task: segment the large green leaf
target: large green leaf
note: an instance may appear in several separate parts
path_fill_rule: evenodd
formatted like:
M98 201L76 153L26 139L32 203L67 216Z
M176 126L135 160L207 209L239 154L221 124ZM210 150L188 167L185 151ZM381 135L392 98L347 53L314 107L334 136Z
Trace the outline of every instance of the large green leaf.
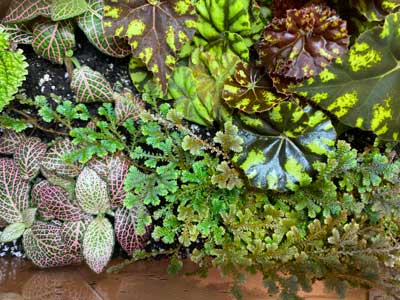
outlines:
M19 23L27 21L35 18L39 16L50 17L51 13L50 11L51 7L51 0L12 0L10 4L9 8L6 15L2 20L2 22L7 23Z
M383 27L377 27L363 33L351 48L349 54L339 59L335 63L324 70L319 76L312 78L292 89L310 99L322 107L335 114L343 123L366 130L371 130L383 139L390 140L398 140L400 129L400 84L400 41L398 29L400 25L400 12L387 17Z
M84 13L88 8L88 6L85 0L71 0L67 1L63 0L54 0L52 1L51 10L51 18L53 21L57 21L64 20L78 16Z
M161 84L164 91L166 91L168 78L176 62L177 53L185 42L190 41L195 31L195 23L196 17L194 8L189 0L162 0L158 1L136 0L127 0L119 1L105 0L105 16L104 23L113 35L123 38L127 37L132 49L133 56L141 59Z
M243 152L235 156L234 160L243 170L254 187L261 188L266 188L274 190L294 190L298 187L310 183L311 179L309 175L312 170L312 163L331 151L335 142L336 134L330 120L320 111L314 111L309 107L303 109L293 102L283 102L267 113L260 115L241 115L237 124L239 128L238 134L243 140Z
M89 225L84 235L83 244L83 255L87 263L91 269L97 273L101 273L111 258L114 245L115 241L114 236L114 232L111 224L109 220L103 217L98 216L94 221L92 221Z

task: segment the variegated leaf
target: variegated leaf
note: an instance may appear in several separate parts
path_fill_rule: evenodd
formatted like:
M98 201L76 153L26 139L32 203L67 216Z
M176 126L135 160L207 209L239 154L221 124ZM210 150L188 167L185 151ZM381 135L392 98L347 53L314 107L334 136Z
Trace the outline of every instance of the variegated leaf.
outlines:
M13 130L5 129L1 137L0 138L0 153L9 155L13 155L20 144L22 144L26 138L26 136L22 133L18 133Z
M15 162L18 167L20 172L20 176L25 180L31 180L37 176L40 170L40 163L43 157L46 152L47 148L46 144L42 143L40 139L31 137L22 142L16 150L14 156Z
M76 184L76 197L79 204L82 209L86 212L90 214L94 214L105 213L110 207L110 198L109 200L107 185L96 172L86 166L82 171L78 177Z
M76 101L81 103L104 102L113 102L113 92L112 88L110 84L101 73L97 72L86 66L84 66L74 70L71 82L71 89L75 92L76 96Z
M7 33L9 34L9 38L10 42L17 44L24 44L29 45L32 43L33 39L33 34L28 27L24 24L6 24L2 25Z
M3 23L21 23L35 18L39 16L50 17L51 0L12 0L6 15L2 20Z
M12 159L6 158L0 158L0 217L10 224L23 221L22 212L29 207L29 192L30 188L29 184L20 177L18 168Z
M5 243L10 242L16 240L20 237L21 237L24 232L26 228L26 227L25 223L21 222L22 223L14 223L7 226L0 235L0 243Z
M36 25L33 30L34 39L32 43L33 48L36 53L41 56L49 60L54 63L63 64L64 58L67 51L75 47L75 37L72 24L68 21L58 22L45 21Z
M70 196L73 196L75 193L75 187L76 181L73 179L69 177L65 177L59 176L53 172L49 171L42 167L41 172L43 175L47 180L49 182L54 185L59 186L69 193Z
M103 19L104 5L103 0L88 0L88 9L83 15L78 17L77 21L78 25L92 44L99 50L104 53L111 56L120 58L129 55L131 51L130 47L127 42L123 39L115 37L110 37L106 35L102 20Z
M85 0L54 0L52 1L51 10L51 19L54 21L59 21L69 19L82 14L87 11L88 6Z
M81 260L81 256L74 253L69 252L62 238L61 231L61 226L53 223L36 222L31 228L25 231L23 238L23 244L25 252L29 259L36 265L43 268L68 265L80 262Z
M98 273L102 272L105 267L111 258L115 241L113 229L111 224L109 220L103 217L98 217L90 223L84 235L83 244L83 255L86 261L89 266L94 272Z
M78 163L67 163L64 158L66 154L70 153L77 148L72 144L70 140L66 139L62 139L56 141L54 145L49 149L42 159L41 166L47 170L56 174L60 176L75 177L79 175L81 168Z
M43 188L50 185L49 181L43 180L34 185L31 191L31 199L32 205L38 208L37 212L42 219L46 221L49 220L54 219L54 216L52 215L47 207L42 201L40 193Z
M129 90L125 90L121 93L116 95L115 100L115 112L117 119L118 124L121 125L128 119L138 120L141 113L145 108L144 103L140 97L136 96Z
M71 252L76 253L82 253L82 246L84 234L89 224L93 218L89 217L82 220L76 221L68 221L63 223L62 228L61 234L65 244Z
M106 157L103 159L96 157L94 157L85 165L96 172L103 180L107 181L108 176L109 172L109 157Z

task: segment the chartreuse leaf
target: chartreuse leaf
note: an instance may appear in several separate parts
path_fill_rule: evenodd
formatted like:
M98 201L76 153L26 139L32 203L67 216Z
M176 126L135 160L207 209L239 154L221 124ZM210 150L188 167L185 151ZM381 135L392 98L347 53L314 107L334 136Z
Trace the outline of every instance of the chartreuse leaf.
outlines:
M330 120L320 111L314 111L309 108L303 109L293 102L283 102L267 113L259 116L240 115L240 119L237 123L239 130L238 134L243 140L243 152L235 156L234 160L240 168L244 171L252 185L258 188L266 188L274 190L294 190L299 186L307 185L311 182L310 172L312 171L312 163L331 151L335 142L336 134Z
M367 0L354 0L353 3L355 8L362 14L370 21L380 21L384 19L387 14L394 12L399 10L400 4L400 0L385 0L381 1Z
M64 20L78 16L84 13L88 8L88 6L85 0L71 0L67 1L63 0L54 0L52 1L51 10L51 18L53 21L57 21Z
M178 52L182 46L193 37L195 30L195 23L196 17L194 8L189 0L159 0L161 1L131 0L119 1L105 0L105 13L104 24L110 31L113 35L123 38L127 37L132 49L133 56L142 60L161 85L164 92L167 90L168 77L176 62Z
M26 226L24 223L20 222L21 223L14 223L7 226L1 234L0 232L0 241L1 243L5 243L13 241L21 237L24 232L26 228Z
M320 75L310 79L300 85L293 87L293 90L313 101L334 114L345 124L367 130L371 130L385 140L398 140L400 129L400 104L397 100L400 96L400 41L398 29L400 25L400 12L387 17L383 27L376 27L361 34L346 56L339 58L335 63L324 70Z
M50 17L51 15L50 8L51 10L51 4L52 0L18 0L14 1L10 1L10 5L6 15L2 20L2 22L7 23L21 23L35 18L39 16Z

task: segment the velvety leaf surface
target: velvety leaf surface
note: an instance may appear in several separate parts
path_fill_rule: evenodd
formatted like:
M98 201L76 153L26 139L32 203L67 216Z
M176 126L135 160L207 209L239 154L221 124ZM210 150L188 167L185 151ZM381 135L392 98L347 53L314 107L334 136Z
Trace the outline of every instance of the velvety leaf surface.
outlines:
M105 0L105 13L104 24L111 34L123 38L127 37L132 49L133 56L141 59L161 84L165 92L167 88L168 76L175 64L177 53L185 42L190 41L194 34L195 20L196 18L194 8L189 0L163 0L157 1L135 0L125 0L116 2L111 0Z
M135 96L130 90L126 90L116 96L115 97L115 112L117 119L118 124L121 125L128 119L138 120L141 113L145 110L145 106L143 101L139 96Z
M13 0L10 4L9 8L6 15L2 20L2 22L7 23L18 23L27 21L35 18L39 16L50 17L51 13L50 11L51 5L52 0Z
M22 223L14 223L7 226L0 235L0 243L5 243L13 241L21 237L24 232L26 228L26 226L25 224L21 222Z
M51 10L51 19L54 21L58 21L72 18L76 16L78 16L84 13L88 8L88 6L85 0L71 0L67 1L63 0L54 0L52 1Z
M356 41L347 55L338 60L326 69L317 77L308 80L303 84L292 89L305 96L337 116L343 123L366 130L371 130L385 140L398 140L400 128L400 104L398 100L400 96L400 42L398 31L400 24L400 13L387 16L384 26L374 28L363 33Z
M61 22L57 22L45 21L36 25L33 30L34 39L32 43L33 48L36 53L41 56L49 60L54 63L62 64L67 51L75 47L75 37L73 27L71 23L67 21Z
M29 184L20 177L18 168L12 159L6 158L0 158L0 217L10 224L23 221L22 214L23 211L28 208L29 200L29 192L30 188Z
M49 220L54 219L54 217L50 212L48 208L42 200L41 195L41 190L46 187L51 185L48 181L44 180L37 182L32 188L31 193L31 202L33 206L37 207L37 212L42 219L46 221Z
M88 0L88 9L83 15L78 17L77 20L78 25L92 44L99 50L104 53L110 56L117 57L124 57L130 54L131 52L130 46L128 44L125 40L120 38L107 36L105 30L103 22L102 22L104 10L104 0Z
M23 143L26 138L25 134L15 132L14 130L5 129L3 132L2 136L0 138L0 153L8 155L13 155L19 146L19 145Z
M81 208L86 212L90 214L97 214L106 212L110 207L110 200L108 196L108 191L106 182L94 171L86 166L82 171L78 177L76 184L76 194L77 200Z
M68 221L63 223L61 233L64 242L66 246L71 252L76 253L82 253L82 246L84 234L87 228L89 223L91 222L92 218L86 218L78 221Z
M272 82L264 68L259 68L254 65L241 62L237 65L234 75L225 81L224 88L222 96L226 103L232 108L236 108L249 114L259 112L263 112L269 110L287 97L275 92Z
M113 92L112 88L110 84L105 78L102 74L86 66L84 66L74 70L71 82L71 89L75 92L76 96L76 101L81 103L104 102L113 102Z
M86 231L84 235L83 244L83 255L87 263L92 270L97 273L101 273L111 258L115 241L114 236L114 232L111 224L109 220L103 217L98 217L89 224Z
M40 168L40 164L47 149L47 145L41 142L39 138L30 137L22 142L16 150L14 156L15 162L19 169L19 173L22 178L29 181L35 178L39 174Z
M346 22L340 19L332 9L322 6L311 6L296 10L291 10L287 11L287 18L275 19L265 28L262 41L256 46L261 60L274 74L299 80L316 75L334 59L346 52L349 42L346 26Z
M312 111L309 107L304 110L293 102L283 102L264 115L257 116L241 115L241 119L238 124L239 130L238 134L243 140L243 152L235 156L234 160L246 174L252 186L259 188L266 188L274 190L294 190L299 186L308 185L311 181L309 174L312 170L312 163L331 151L336 139L336 134L330 120L320 111Z
M400 6L400 0L379 0L381 1L373 0L353 0L354 7L363 15L370 21L380 21L384 19L386 15L393 12L398 10Z
M3 26L5 30L9 35L9 38L10 42L17 44L25 44L29 45L32 43L33 39L33 34L28 27L24 24L2 24L4 25L0 25L0 27Z

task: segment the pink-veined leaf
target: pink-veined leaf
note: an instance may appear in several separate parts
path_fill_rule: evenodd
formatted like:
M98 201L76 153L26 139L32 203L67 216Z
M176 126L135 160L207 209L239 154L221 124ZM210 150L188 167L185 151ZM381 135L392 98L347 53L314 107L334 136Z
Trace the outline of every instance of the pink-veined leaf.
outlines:
M0 153L9 155L13 155L18 147L26 138L26 136L22 133L18 133L12 130L6 129L5 129L1 137L0 138Z
M33 39L33 34L28 27L24 24L4 24L2 25L1 25L9 35L9 40L11 43L18 44L24 44L29 45L32 43Z
M76 101L81 103L104 102L113 102L113 92L112 88L110 84L105 78L102 74L86 66L84 66L74 70L71 82L71 89L75 92L76 96Z
M69 193L70 195L74 195L75 187L75 181L73 178L60 176L56 174L53 172L49 171L42 167L41 168L41 172L43 175L47 180L49 182L54 185L59 186Z
M89 224L93 219L90 215L86 218L78 221L68 221L63 223L62 228L61 234L64 241L69 250L74 253L81 253L84 234Z
M26 229L27 228L31 227L36 219L37 209L38 208L29 208L25 210L22 213L23 223L26 225Z
M128 119L138 120L141 113L144 111L145 107L144 103L140 97L135 95L129 90L125 90L119 94L115 98L115 112L117 119L118 124L121 125Z
M12 159L6 158L0 158L0 217L9 223L9 224L23 221L22 212L29 207L29 192L30 188L29 184L20 177L18 168Z
M85 0L52 0L51 11L51 19L54 21L59 21L69 19L80 15L87 11L88 6Z
M16 150L14 156L15 162L18 167L20 172L20 176L25 180L31 180L37 176L40 170L40 163L43 157L46 152L47 148L46 144L42 143L40 139L32 137L27 139L22 143L19 146Z
M89 266L94 272L98 273L102 272L105 267L111 258L115 241L114 236L114 232L111 224L109 220L103 217L98 217L90 223L84 235L83 244L83 255L86 261Z
M119 38L106 36L104 26L102 21L103 17L104 5L103 0L88 0L88 9L83 15L78 17L77 20L78 25L92 44L99 50L104 53L111 56L119 58L127 56L131 53L131 49L126 40Z
M32 205L38 208L37 212L40 216L45 221L54 219L54 217L50 212L46 205L42 201L42 199L40 193L42 189L48 186L51 186L49 182L45 180L42 180L34 185L31 191L31 201Z
M71 23L67 21L59 22L44 21L46 22L39 23L34 27L33 32L34 38L32 44L33 48L36 53L44 58L49 60L54 63L63 64L64 58L67 51L72 49L75 45L75 37L73 27Z
M12 0L6 15L2 20L3 23L21 23L35 18L39 16L50 17L51 13L50 11L51 5L52 0Z

